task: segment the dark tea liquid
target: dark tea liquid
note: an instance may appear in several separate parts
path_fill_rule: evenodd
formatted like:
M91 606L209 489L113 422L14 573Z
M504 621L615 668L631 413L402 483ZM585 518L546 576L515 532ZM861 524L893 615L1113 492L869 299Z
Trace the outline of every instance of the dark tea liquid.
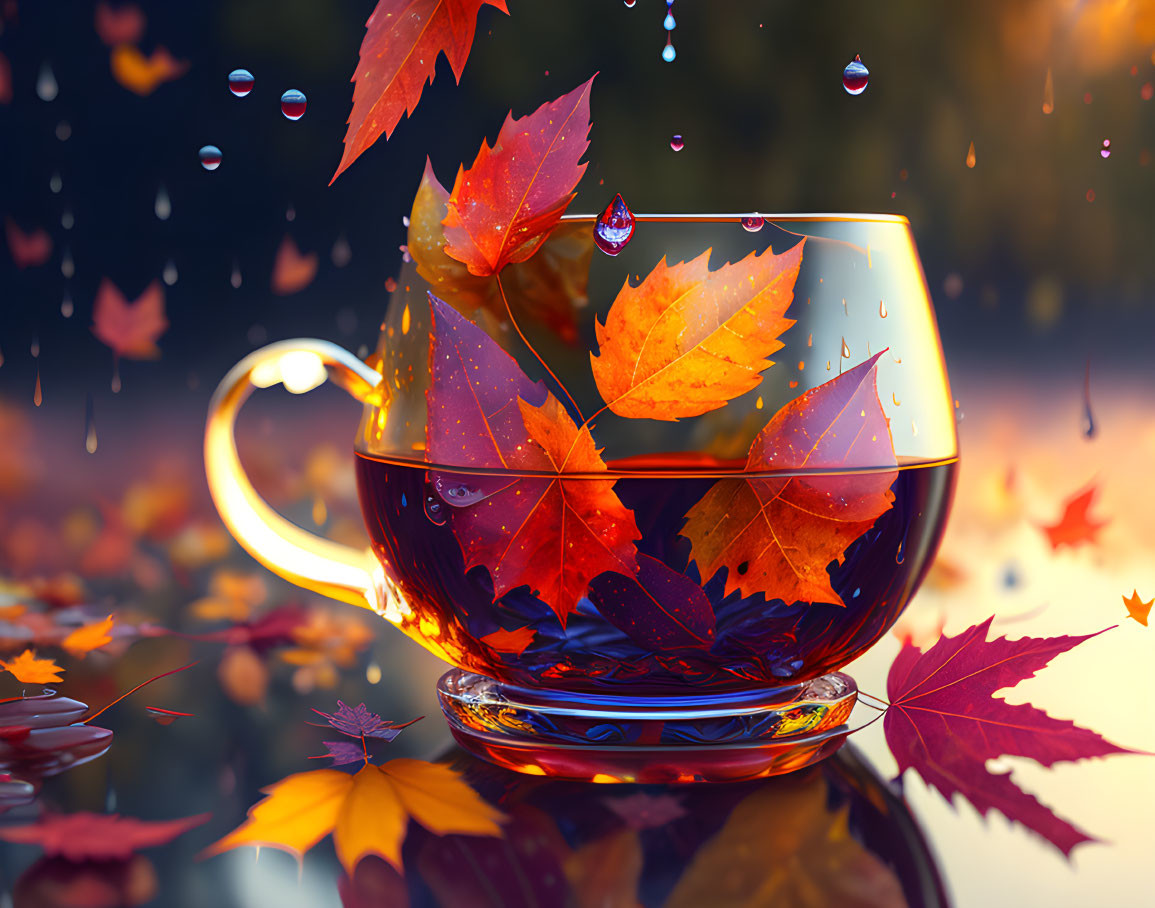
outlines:
M405 626L458 666L518 685L622 695L744 690L793 684L840 668L878 640L892 626L916 590L937 549L954 487L955 463L903 464L893 484L894 505L846 549L844 561L827 566L832 586L846 605L789 603L759 593L743 597L738 589L726 595L725 568L704 579L690 558L691 542L681 534L687 512L718 482L743 477L712 462L631 460L612 464L602 479L616 479L613 491L632 513L642 536L637 551L658 561L703 589L715 616L713 638L704 646L664 646L629 623L630 602L607 600L621 584L594 580L598 595L583 599L563 627L555 612L526 586L515 587L494 601L494 583L486 566L467 567L452 525L452 510L437 492L428 463L383 460L357 453L357 476L362 508L375 551L413 611ZM589 482L589 478L563 477L561 484ZM839 473L848 482L869 474ZM473 473L473 480L494 481Z

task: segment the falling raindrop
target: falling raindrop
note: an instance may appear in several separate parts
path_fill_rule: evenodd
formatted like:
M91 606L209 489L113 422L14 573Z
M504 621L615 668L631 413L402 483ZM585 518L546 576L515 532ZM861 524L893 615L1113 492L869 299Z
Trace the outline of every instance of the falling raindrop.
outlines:
M851 354L850 355L850 350L844 337L843 336L841 346L841 358L849 358Z
M281 108L285 117L295 121L300 119L305 114L307 103L307 99L303 92L295 89L291 89L284 92L281 97Z
M1082 433L1085 438L1092 439L1097 435L1098 429L1093 413L1090 392L1090 359L1086 364L1083 389Z
M162 273L162 279L167 286L174 286L178 279L178 272L174 261L170 258L165 264Z
M58 172L54 172L51 177L49 183L50 191L54 194L60 194L63 185L61 176Z
M214 145L205 145L200 148L198 153L200 161L204 169L211 172L220 166L222 159L222 154L219 148Z
M39 366L37 365L34 391L33 398L34 406L39 407L42 405L43 399L42 389Z
M55 131L56 138L62 142L68 141L72 134L72 129L69 123L65 120L61 120L57 125Z
M667 14L663 23L663 27L668 31L673 31L676 27L676 22L671 12Z
M30 345L30 353L33 359L37 359L40 354L40 344L38 338L34 336Z
M344 234L340 234L334 243L331 252L331 260L334 266L338 268L342 268L348 265L351 260L352 253L348 242Z
M247 69L235 69L229 73L228 78L229 91L237 97L245 97L252 91L255 81L253 75Z
M122 389L122 383L119 371L119 359L114 357L113 373L110 384L111 391L114 393L119 393Z
M376 661L372 661L367 665L366 672L366 682L372 685L378 684L382 678L382 670L380 666Z
M92 394L90 392L86 394L85 413L85 430L84 443L87 453L92 454L96 452L98 445L98 440L94 414L94 403Z
M885 304L883 300L880 299L879 312L880 317L884 319L887 318L888 313Z
M53 101L57 96L59 91L59 87L50 64L46 61L42 65L39 72L36 84L36 91L37 95L42 101L49 102Z
M1054 110L1054 93L1052 69L1048 67L1046 74L1043 93L1042 112L1046 115L1051 114Z
M168 220L172 212L171 200L165 187L161 184L158 188L154 204L154 211L155 215L158 219L163 221Z
M678 152L684 148L684 143L683 136L679 134L672 135L670 142L670 146L673 151Z
M857 55L844 69L842 76L842 83L847 93L853 96L857 96L864 92L868 85L869 79L869 72L867 68L861 61L861 57Z
M757 214L741 218L741 224L744 229L749 232L759 232L764 226L765 222L764 218Z
M75 265L70 252L66 247L63 253L61 261L61 275L67 279L73 278L75 272Z
M70 293L65 289L63 296L60 309L61 313L64 318L70 318L74 312L74 305Z
M673 62L676 56L676 51L669 36L668 36L666 44L662 51L662 59L666 62Z
M973 169L976 164L976 159L975 146L973 140L972 140L969 146L965 161L966 167L969 169Z
M235 289L239 289L242 284L242 276L238 261L234 259L232 270L230 276L230 284Z
M598 218L594 232L594 240L599 249L608 255L617 256L629 242L635 229L635 219L619 192Z
M294 206L291 204L287 206L285 214L286 221L291 222L295 221L296 215L296 211Z
M1104 139L1102 145L1100 152L1101 157L1105 159L1109 158L1111 154L1110 145L1111 144L1109 139Z

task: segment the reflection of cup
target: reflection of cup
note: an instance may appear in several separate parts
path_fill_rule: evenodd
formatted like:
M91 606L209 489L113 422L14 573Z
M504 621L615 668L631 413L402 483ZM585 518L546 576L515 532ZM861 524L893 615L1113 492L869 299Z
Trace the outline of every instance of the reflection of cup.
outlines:
M579 783L525 779L461 754L454 764L474 788L508 816L501 838L433 835L414 823L404 846L404 876L378 858L364 859L340 887L344 904L364 908L402 904L422 906L627 905L697 908L704 905L847 906L854 908L936 907L948 904L933 856L906 804L848 747L823 764L785 777L723 786L593 786Z
M530 773L623 780L744 779L796 768L827 754L839 744L856 691L852 680L836 671L885 634L913 595L937 547L952 493L957 449L951 400L929 298L905 218L839 215L771 217L753 232L737 217L640 217L629 245L615 259L593 251L591 218L566 218L534 256L487 279L470 274L429 237L416 216L408 238L414 260L400 276L376 353L365 363L322 341L289 341L254 352L227 376L214 398L206 435L206 461L213 497L230 529L256 558L297 584L377 611L456 668L441 680L441 701L459 742L492 760ZM237 410L254 385L306 390L331 377L366 404L356 443L357 483L373 549L363 552L321 540L287 523L258 498L241 470L231 432Z

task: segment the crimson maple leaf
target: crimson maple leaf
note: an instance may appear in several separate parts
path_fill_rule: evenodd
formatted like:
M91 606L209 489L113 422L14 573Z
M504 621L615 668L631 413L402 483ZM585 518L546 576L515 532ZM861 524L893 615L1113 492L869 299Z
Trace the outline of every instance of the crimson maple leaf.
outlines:
M5 234L13 262L21 269L43 265L51 256L53 245L50 235L43 229L37 229L26 232L9 216L5 221Z
M483 5L490 5L509 15L505 0L380 0L366 23L366 32L360 48L358 66L352 79L355 87L342 158L330 184L384 133L388 140L403 114L413 115L425 85L433 81L438 55L444 53L459 84L473 42L478 14Z
M1131 752L1072 722L1055 719L1030 704L1011 704L992 695L1035 675L1056 656L1097 635L986 640L993 617L953 637L943 636L924 653L906 641L891 667L887 683L889 706L884 718L885 737L902 773L911 768L948 800L959 793L984 816L992 809L1034 831L1068 856L1076 845L1094 839L1057 815L1015 784L1010 774L996 774L986 770L985 761L1005 756L1028 757L1047 767L1060 762Z
M1073 495L1065 501L1063 514L1057 524L1041 527L1055 551L1065 544L1072 547L1085 543L1093 543L1097 541L1097 534L1110 520L1096 520L1090 517L1089 512L1098 491L1097 486L1093 485L1084 491Z

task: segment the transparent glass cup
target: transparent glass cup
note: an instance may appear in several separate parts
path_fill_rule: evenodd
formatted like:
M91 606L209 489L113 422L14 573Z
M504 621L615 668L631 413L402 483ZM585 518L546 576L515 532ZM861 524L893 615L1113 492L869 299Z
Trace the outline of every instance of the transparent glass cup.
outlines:
M595 218L568 215L533 256L488 278L471 275L416 223L376 351L365 363L325 341L285 341L252 353L224 379L213 401L206 436L206 465L215 502L232 533L264 565L302 586L376 611L454 667L438 685L442 705L457 740L477 754L523 772L608 781L738 779L780 773L822 758L841 744L856 687L839 669L875 643L896 622L930 565L949 510L957 452L955 415L931 304L907 220L883 215L666 216L639 216L629 245L612 258L594 247ZM283 381L290 390L306 391L329 376L365 403L353 453L370 548L360 552L313 536L283 520L258 498L241 469L232 435L236 412L251 389Z

